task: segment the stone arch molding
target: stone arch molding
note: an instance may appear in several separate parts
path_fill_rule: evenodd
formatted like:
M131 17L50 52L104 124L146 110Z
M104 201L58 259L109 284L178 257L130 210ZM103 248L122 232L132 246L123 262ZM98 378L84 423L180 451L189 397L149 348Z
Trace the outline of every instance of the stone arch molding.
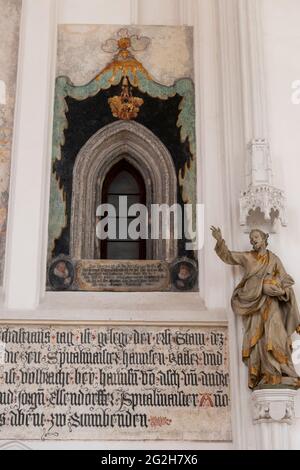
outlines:
M101 202L102 188L106 175L115 164L122 159L126 159L130 164L137 168L144 178L146 189L148 211L151 204L167 204L171 206L177 203L177 180L175 167L170 153L160 140L148 129L141 124L131 121L118 121L104 127L90 138L77 155L73 171L70 246L70 255L76 259L94 259L97 251L98 259L101 255L96 238L96 208ZM172 261L177 255L177 242L172 235L174 231L171 225L171 236L169 240L147 240L147 258L152 259Z

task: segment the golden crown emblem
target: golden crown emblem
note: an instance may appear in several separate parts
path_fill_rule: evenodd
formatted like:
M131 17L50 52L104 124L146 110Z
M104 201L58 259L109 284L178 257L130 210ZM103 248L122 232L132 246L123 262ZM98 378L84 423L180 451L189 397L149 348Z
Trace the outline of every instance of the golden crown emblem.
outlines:
M132 87L129 86L129 82L127 78L128 77L124 77L122 83L122 91L120 96L116 96L109 98L108 102L110 106L113 116L120 119L125 120L129 120L133 119L137 117L141 107L145 101L142 98L134 97L132 93Z

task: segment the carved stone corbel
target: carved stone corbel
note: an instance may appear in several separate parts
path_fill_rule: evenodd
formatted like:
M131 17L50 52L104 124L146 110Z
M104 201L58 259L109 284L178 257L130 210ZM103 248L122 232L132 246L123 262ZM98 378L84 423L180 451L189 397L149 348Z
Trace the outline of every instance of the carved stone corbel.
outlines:
M274 422L292 424L295 415L294 404L294 400L296 395L296 391L291 389L266 389L264 390L258 390L253 392L253 420L254 424L266 423L270 423Z
M257 449L268 450L279 450L277 449L287 450L291 448L290 429L295 417L295 404L296 390L283 388L276 389L266 389L254 391L252 397L252 416L255 427L257 444Z

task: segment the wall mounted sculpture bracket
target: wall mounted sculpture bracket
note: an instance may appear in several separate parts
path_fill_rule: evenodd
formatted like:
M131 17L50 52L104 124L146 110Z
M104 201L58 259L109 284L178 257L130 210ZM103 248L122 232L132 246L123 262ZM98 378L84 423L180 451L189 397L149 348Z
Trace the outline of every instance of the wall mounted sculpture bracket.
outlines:
M279 422L288 424L292 424L295 417L295 402L296 390L288 389L282 389L263 389L254 391L252 398L253 406L253 420L254 424L270 423L275 422Z
M291 450L291 434L293 429L292 425L295 419L295 402L297 391L292 389L282 388L273 389L269 388L254 391L252 397L252 415L256 438L257 445L257 449L262 450Z

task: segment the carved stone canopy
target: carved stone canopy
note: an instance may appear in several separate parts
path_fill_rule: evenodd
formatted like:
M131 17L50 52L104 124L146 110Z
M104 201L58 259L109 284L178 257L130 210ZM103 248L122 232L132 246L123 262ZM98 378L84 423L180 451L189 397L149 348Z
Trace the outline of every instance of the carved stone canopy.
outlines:
M267 184L262 184L260 185L250 185L246 191L242 192L240 199L240 225L245 226L249 223L248 218L257 211L260 211L263 215L266 222L270 221L273 226L276 218L280 219L282 226L287 226L285 196L283 191Z
M261 228L268 228L269 231L274 232L276 220L280 220L282 226L287 226L286 207L286 199L283 191L273 186L273 179L272 164L269 145L265 139L254 139L248 146L248 156L246 168L246 178L248 186L246 190L242 191L240 198L240 225L248 228L247 232L254 226L261 226Z
M293 426L289 426L295 421L295 399L298 392L293 389L279 387L277 388L266 388L255 390L252 396L252 415L257 445L257 449L262 450L290 450Z

